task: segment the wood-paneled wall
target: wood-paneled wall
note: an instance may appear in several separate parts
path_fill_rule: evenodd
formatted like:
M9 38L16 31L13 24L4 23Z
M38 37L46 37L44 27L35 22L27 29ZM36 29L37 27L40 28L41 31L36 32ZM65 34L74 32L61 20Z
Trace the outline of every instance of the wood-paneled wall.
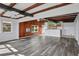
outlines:
M19 25L19 37L23 37L28 36L35 34L39 34L37 35L42 34L42 25L45 23L43 21L31 20L33 21L21 22ZM38 25L38 32L34 33L30 32L26 32L26 28L30 28L31 30L32 26L33 25Z

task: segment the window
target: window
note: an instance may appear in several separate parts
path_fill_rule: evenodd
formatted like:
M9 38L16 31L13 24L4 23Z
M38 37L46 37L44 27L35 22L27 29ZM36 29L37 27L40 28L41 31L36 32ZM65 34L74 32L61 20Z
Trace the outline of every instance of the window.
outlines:
M38 32L38 26L36 25L32 25L32 30L31 28L32 32L32 33L37 32Z
M63 24L63 22L61 21L56 22L54 21L48 21L48 29L61 29Z
M5 22L1 23L3 24L3 32L11 32L11 23L9 22Z

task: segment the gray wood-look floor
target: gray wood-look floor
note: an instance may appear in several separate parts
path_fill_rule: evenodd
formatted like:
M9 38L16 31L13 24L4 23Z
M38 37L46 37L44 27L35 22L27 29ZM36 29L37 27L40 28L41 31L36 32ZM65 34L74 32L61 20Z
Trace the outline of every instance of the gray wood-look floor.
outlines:
M0 44L0 45L4 45L7 49L11 51L12 52L5 53L1 53L0 56L6 56L13 55L18 56L19 54L25 56L78 56L79 51L79 47L76 40L73 38L66 38L62 37L64 38L59 38L47 36L36 36L38 37L27 38L24 40L18 40L7 42ZM17 50L17 51L14 52L11 48L13 48ZM11 46L6 46L9 45ZM0 49L1 51L1 47Z

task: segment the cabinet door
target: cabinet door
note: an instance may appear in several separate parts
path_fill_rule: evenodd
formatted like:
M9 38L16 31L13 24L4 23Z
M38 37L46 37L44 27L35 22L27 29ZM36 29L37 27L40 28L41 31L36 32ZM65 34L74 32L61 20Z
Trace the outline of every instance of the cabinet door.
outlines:
M19 37L24 37L25 35L25 23L20 23L19 26Z

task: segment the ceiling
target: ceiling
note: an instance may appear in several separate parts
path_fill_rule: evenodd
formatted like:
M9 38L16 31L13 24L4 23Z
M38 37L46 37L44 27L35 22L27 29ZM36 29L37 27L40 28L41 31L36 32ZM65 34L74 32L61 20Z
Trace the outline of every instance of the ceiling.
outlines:
M36 15L40 15L40 13L43 14L42 13L46 12L60 8L66 6L73 4L71 3L0 3L0 16L2 17L14 19L20 19L25 17L29 17L27 16L31 17L35 17ZM73 15L70 14L58 16L56 17L44 17L50 20L63 21L67 22L65 21L69 22L73 21L77 14L78 13L74 13ZM48 14L48 13L47 12L47 14ZM41 15L41 16L42 16L42 15Z
M26 13L27 15L26 16L31 16L27 14L31 14L31 15L34 15L51 9L54 9L55 8L61 7L66 5L68 5L72 3L0 3L0 15L1 17L6 17L6 18L14 18L14 19L18 19L24 17L25 15L22 14L22 13L20 14L20 12ZM8 7L6 8L6 7ZM19 10L19 11L18 10ZM18 12L17 11L18 11Z

